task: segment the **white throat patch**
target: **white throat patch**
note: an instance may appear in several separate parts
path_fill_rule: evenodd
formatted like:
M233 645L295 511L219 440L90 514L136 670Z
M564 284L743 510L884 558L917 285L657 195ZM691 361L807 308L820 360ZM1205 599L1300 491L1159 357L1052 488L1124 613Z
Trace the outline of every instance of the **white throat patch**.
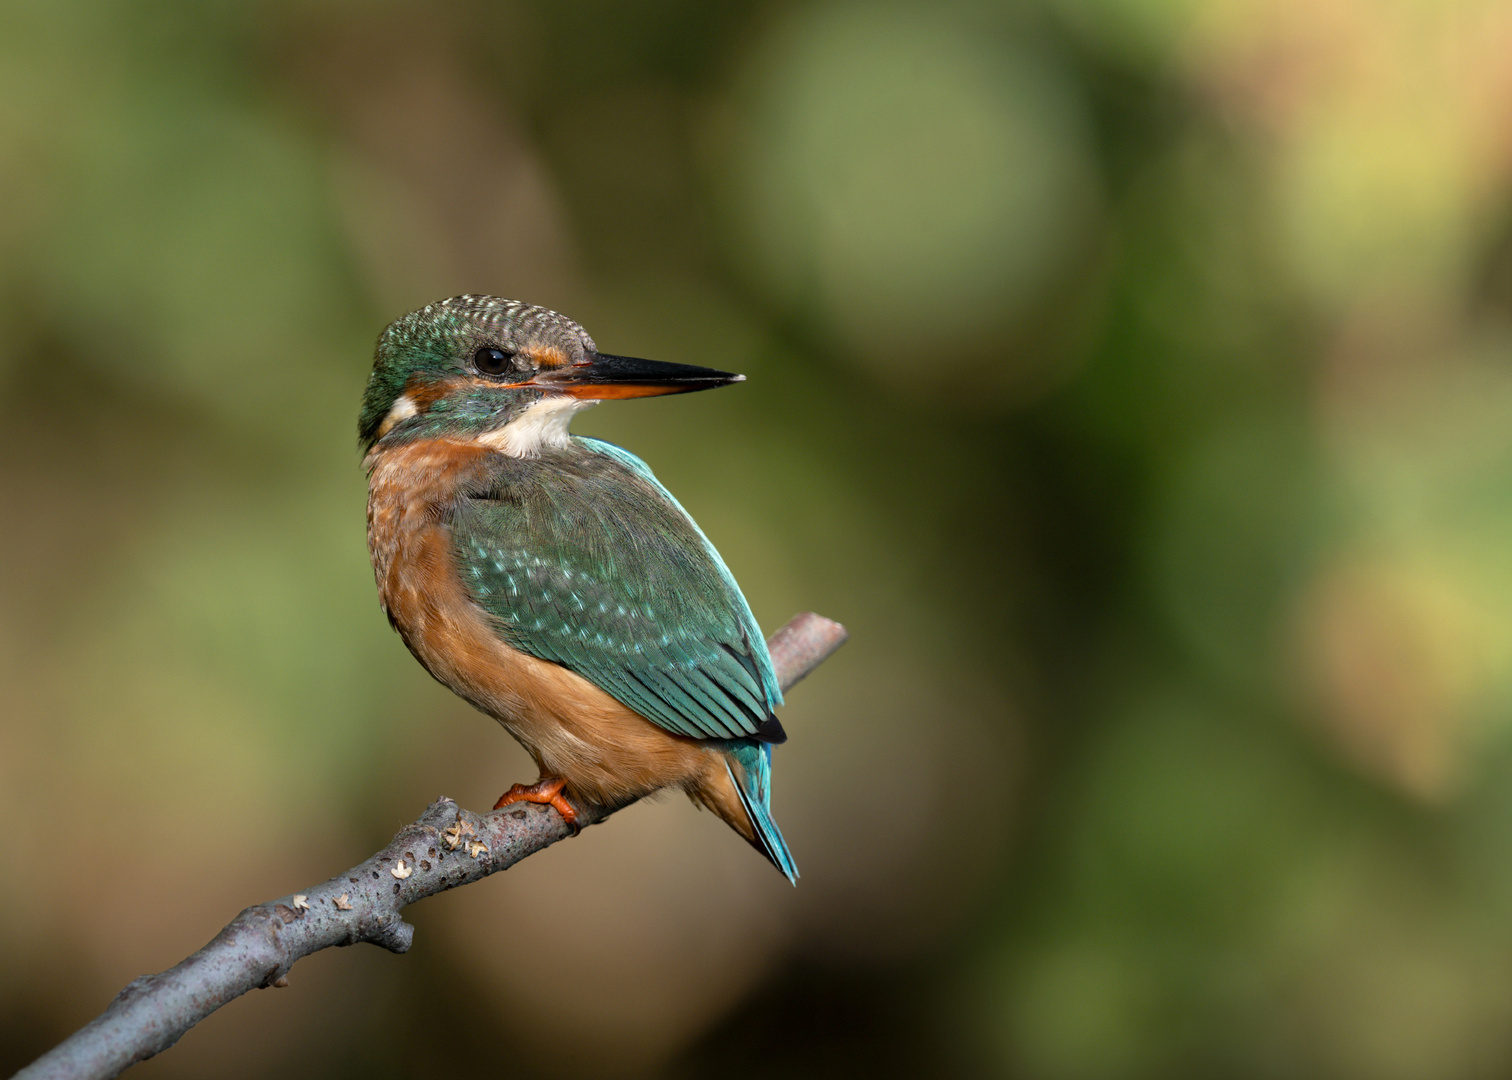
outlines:
M597 404L597 400L584 400L565 395L551 395L533 404L503 427L478 436L475 441L509 456L520 458L537 456L543 448L561 448L570 445L568 426L573 415L584 408Z

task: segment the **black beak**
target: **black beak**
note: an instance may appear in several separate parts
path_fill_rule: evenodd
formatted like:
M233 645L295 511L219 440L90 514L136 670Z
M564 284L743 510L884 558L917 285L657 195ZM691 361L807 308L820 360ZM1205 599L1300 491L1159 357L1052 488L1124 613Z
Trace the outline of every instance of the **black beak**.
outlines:
M538 373L533 382L546 385L582 399L615 399L683 393L713 388L744 380L745 376L707 368L595 353L585 362L552 369Z

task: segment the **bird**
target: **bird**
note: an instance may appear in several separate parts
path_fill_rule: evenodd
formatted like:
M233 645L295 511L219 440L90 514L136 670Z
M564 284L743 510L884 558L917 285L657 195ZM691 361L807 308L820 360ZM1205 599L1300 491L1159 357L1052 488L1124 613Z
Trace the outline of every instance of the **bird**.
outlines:
M379 336L359 415L359 441L368 478L367 537L381 605L406 646L435 679L503 726L532 756L541 775L534 785L513 784L494 809L521 801L549 804L577 831L580 804L612 811L660 790L679 789L718 816L796 884L799 872L770 808L772 747L788 737L774 712L783 699L763 635L734 577L704 533L640 458L609 442L569 433L572 415L601 401L700 391L743 381L744 376L707 368L602 353L581 325L546 307L472 293L432 303L396 319Z

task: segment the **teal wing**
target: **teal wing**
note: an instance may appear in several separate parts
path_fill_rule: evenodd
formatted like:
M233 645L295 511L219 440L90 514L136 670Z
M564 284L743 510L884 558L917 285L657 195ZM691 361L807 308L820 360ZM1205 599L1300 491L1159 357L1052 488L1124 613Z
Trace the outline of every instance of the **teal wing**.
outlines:
M564 665L666 730L695 738L753 738L776 743L786 738L772 711L782 701L765 642L741 592L713 546L642 461L623 450L597 440L575 438L573 447L533 458L501 460L486 489L458 502L450 522L460 576L509 644L537 657Z

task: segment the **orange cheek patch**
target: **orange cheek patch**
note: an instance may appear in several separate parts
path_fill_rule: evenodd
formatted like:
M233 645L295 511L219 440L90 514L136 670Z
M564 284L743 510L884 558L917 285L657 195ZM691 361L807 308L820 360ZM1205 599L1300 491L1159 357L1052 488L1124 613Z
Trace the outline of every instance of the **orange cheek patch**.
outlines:
M438 400L458 392L479 389L487 390L510 389L531 385L528 381L520 383L502 383L485 378L464 376L437 380L427 380L411 379L406 387L405 394L413 403L418 414L423 414Z
M554 346L533 346L520 350L523 354L532 360L538 369L547 369L560 367L566 365L569 361L567 355L560 349Z
M424 414L435 401L447 395L457 383L452 380L425 380L412 377L407 383L404 392L414 405L418 414Z

